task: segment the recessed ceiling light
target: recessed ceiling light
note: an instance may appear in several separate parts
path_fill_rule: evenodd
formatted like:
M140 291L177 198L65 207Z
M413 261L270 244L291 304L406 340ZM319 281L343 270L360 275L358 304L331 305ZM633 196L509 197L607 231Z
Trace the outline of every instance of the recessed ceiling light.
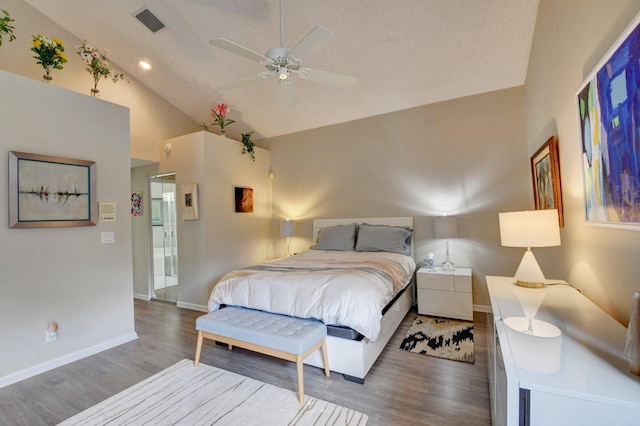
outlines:
M147 62L142 60L138 62L140 66L143 70L147 71L151 69L151 64L150 64Z

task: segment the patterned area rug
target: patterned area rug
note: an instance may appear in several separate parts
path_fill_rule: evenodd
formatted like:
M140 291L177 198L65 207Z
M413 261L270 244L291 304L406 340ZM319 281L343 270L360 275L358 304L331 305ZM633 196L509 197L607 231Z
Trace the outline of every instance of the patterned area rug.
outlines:
M475 362L474 353L473 322L467 321L461 321L422 316L418 316L414 320L406 336L403 340L400 347L405 350L417 353L472 364Z
M304 405L299 404L297 391L287 390L240 375L200 363L198 367L194 367L193 361L184 360L59 424L62 425L184 425L319 425L366 425L369 416L313 397L306 396Z

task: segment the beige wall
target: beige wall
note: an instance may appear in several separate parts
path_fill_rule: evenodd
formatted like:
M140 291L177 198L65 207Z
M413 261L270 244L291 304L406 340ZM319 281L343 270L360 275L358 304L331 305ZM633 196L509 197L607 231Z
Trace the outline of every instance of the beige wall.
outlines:
M461 239L451 240L451 258L456 265L473 267L474 278L474 304L488 306L485 274L512 275L522 255L520 250L499 247L498 212L528 208L529 169L524 130L523 88L506 90L454 100L271 139L266 142L273 158L274 184L274 218L290 217L298 221L296 237L292 239L292 251L298 251L310 246L311 219L337 217L414 216L416 256L419 264L428 252L435 252L437 263L444 260L445 242L434 238L433 218L445 214L458 216Z
M0 322L0 386L97 352L135 338L132 295L132 283L129 151L129 122L126 108L0 70L0 91L2 95L0 151L0 198L4 207L0 211ZM96 161L97 192L91 208L97 208L95 201L115 202L117 206L117 221L113 223L99 223L95 226L23 229L8 228L8 151L16 151ZM45 343L45 331L50 320L59 323L58 340L53 343ZM114 232L115 243L101 244L101 232Z
M163 159L157 164L131 169L132 189L148 195L148 176L175 171L178 193L182 184L195 183L199 184L199 220L182 220L182 213L179 207L177 228L179 273L178 306L204 310L213 285L229 270L265 261L273 257L273 238L271 214L271 182L268 177L271 164L271 152L256 147L256 162L252 161L248 154L242 155L242 143L207 132L201 131L165 141L172 145L172 152L167 157L163 150L165 142L156 146L157 151L162 151ZM133 218L134 272L134 291L137 297L149 297L149 261L150 257L149 226L149 208L145 208L142 217ZM254 213L235 213L233 190L236 186L254 188ZM149 197L145 195L145 203L149 204Z
M598 227L585 223L580 138L575 101L575 94L587 76L606 53L640 10L640 0L628 0L602 1L598 0L541 0L539 9L526 86L526 120L527 150L531 156L550 135L557 135L559 144L565 226L562 232L562 246L539 259L547 275L564 279L582 289L585 295L626 326L628 322L633 292L640 290L640 239L639 226L635 230Z
M4 42L0 48L0 68L18 74L40 81L42 80L43 70L33 57L34 53L30 51L33 35L41 34L49 38L54 37L61 39L64 43L65 51L69 59L62 70L53 70L54 85L88 95L93 85L93 78L86 70L81 59L75 52L76 46L82 44L82 39L71 34L23 1L7 0L0 0L0 8L8 11L14 20L16 40L9 42L7 37L3 38ZM153 92L144 86L144 82L131 79L130 83L123 82L113 83L109 80L102 80L98 87L101 93L101 99L128 107L130 112L130 122L131 158L158 161L160 153L154 150L154 144L162 140L199 130L198 124ZM109 49L110 45L97 47ZM115 69L121 72L116 65Z

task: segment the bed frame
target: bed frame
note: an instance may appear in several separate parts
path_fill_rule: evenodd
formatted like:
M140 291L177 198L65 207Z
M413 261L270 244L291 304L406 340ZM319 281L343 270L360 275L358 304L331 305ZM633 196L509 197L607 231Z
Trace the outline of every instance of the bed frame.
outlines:
M343 374L345 379L359 383L364 383L365 377L408 312L413 304L414 280L412 280L403 293L387 311L381 321L381 331L375 342L371 342L367 337L360 340L350 340L332 336L327 336L327 349L329 360L329 366L332 371ZM407 226L413 228L413 217L389 217L387 218L355 218L333 219L316 219L313 224L313 241L316 241L319 230L324 227L353 223L353 222L397 226ZM322 355L319 350L307 358L303 363L323 368ZM411 257L415 256L411 245Z

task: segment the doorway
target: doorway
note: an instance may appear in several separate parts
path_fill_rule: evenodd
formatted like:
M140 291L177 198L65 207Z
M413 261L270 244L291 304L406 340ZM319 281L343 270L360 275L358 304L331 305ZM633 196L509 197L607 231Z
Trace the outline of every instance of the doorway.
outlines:
M151 176L149 180L151 199L151 239L153 260L152 265L152 274L153 278L151 298L171 302L178 302L178 261L176 219L176 190L175 173Z

